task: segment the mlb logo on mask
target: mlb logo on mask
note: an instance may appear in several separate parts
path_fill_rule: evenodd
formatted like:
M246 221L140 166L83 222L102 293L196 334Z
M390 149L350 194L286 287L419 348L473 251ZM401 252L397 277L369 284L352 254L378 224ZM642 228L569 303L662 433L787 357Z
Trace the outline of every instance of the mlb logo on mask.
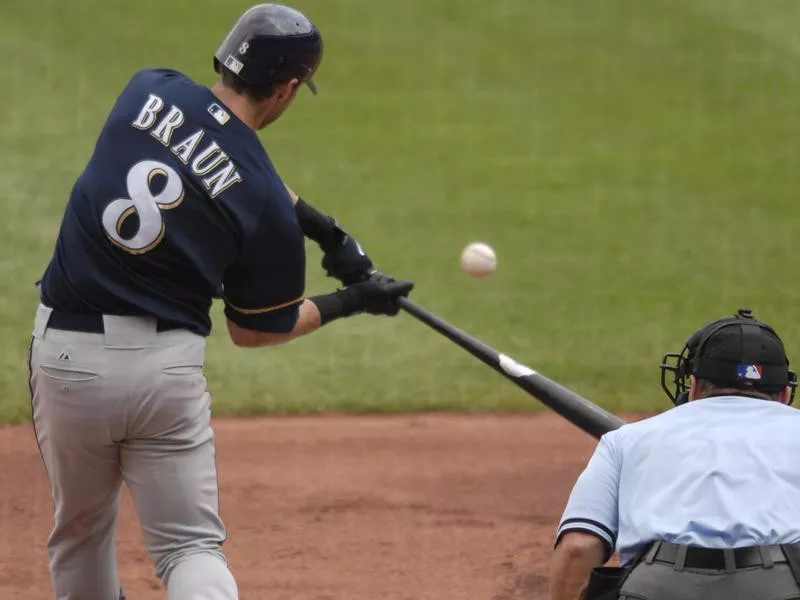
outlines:
M739 380L761 381L762 377L762 367L759 365L755 365L739 364L737 368L737 376Z

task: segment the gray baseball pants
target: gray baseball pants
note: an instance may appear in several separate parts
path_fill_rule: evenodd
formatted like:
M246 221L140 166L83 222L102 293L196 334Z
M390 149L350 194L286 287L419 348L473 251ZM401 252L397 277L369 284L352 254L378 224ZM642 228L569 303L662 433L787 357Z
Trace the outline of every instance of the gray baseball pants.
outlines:
M722 571L685 569L677 572L673 565L657 563L648 564L640 563L631 573L621 589L620 600L800 600L800 590L787 563L775 564L769 569L759 566L736 570L733 574Z
M35 433L47 473L54 506L54 526L47 543L52 580L57 600L117 600L120 590L115 551L115 525L122 482L131 492L141 524L144 540L158 576L167 587L170 600L237 600L237 587L220 549L227 535L220 517L214 443L210 420L210 398L203 373L205 339L186 330L157 332L154 318L104 316L104 334L72 332L48 328L50 308L38 306L30 352L30 378Z

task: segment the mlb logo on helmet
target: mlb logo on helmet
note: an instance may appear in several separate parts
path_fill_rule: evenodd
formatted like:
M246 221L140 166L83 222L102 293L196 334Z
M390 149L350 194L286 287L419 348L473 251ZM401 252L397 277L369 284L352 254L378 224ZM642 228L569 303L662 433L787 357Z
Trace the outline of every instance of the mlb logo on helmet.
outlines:
M236 74L239 74L243 68L244 65L232 55L229 55L225 61L224 64L229 70Z
M739 364L737 368L737 378L741 380L761 381L762 377L762 367L758 365Z

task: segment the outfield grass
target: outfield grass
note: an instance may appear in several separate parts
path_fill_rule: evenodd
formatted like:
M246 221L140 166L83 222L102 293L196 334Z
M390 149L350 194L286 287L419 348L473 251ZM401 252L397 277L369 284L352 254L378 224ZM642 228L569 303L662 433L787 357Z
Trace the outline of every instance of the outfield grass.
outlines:
M499 0L491 4L466 0L296 0L323 30L327 52L317 79L321 95L303 94L289 113L261 136L284 179L354 232L384 270L416 281L415 300L511 355L611 409L650 410L667 407L656 382L662 352L679 349L686 336L702 322L748 305L782 332L790 353L800 361L800 329L796 317L800 285L796 277L800 136L799 3L789 0L561 0L557 1ZM33 284L47 263L68 191L83 166L111 103L132 72L143 66L172 66L203 82L212 83L211 54L246 2L206 0L123 3L6 0L0 31L0 50L14 61L4 71L4 117L0 119L2 203L0 419L17 420L29 415L24 356L36 295ZM283 347L255 351L234 348L219 326L209 342L208 373L218 412L353 410L526 409L538 406L522 392L407 316L392 320L364 316L330 325L317 334ZM499 271L491 279L471 280L456 269L460 247L476 238L493 244L499 255ZM315 268L320 254L310 246L309 293L333 287Z

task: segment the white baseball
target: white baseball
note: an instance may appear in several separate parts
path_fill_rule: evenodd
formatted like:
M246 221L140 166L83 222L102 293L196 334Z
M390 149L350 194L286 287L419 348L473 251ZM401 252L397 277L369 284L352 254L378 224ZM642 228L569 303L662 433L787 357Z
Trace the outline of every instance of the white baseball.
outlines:
M486 276L495 271L497 262L494 250L487 244L480 242L474 242L466 246L461 253L460 262L462 269L468 274L474 277L481 277Z

